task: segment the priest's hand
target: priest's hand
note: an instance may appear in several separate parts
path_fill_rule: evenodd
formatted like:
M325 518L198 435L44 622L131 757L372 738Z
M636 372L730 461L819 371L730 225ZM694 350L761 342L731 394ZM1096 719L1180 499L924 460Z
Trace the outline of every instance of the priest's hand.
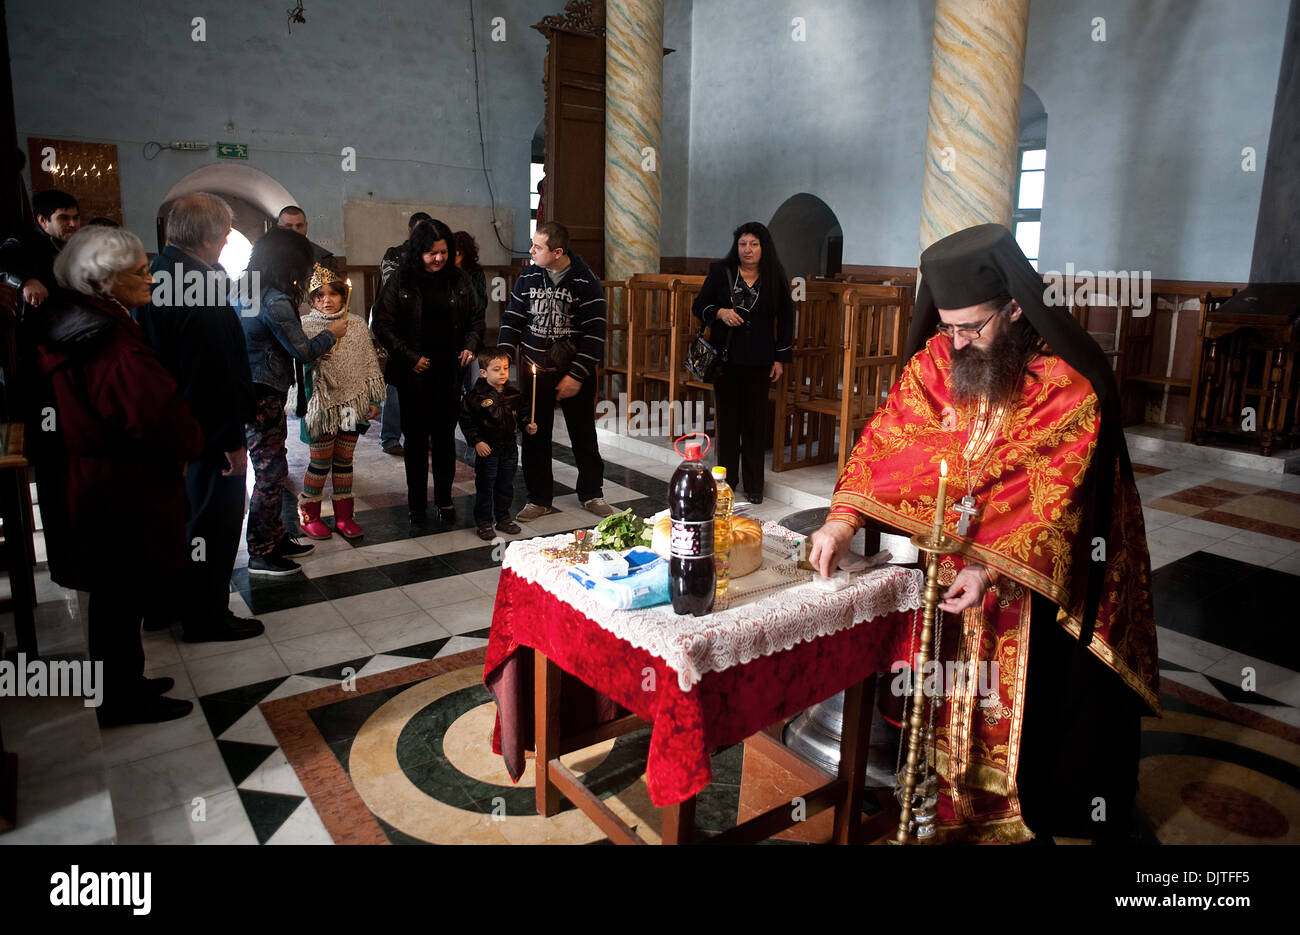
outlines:
M953 583L942 595L944 599L938 606L940 610L950 613L959 613L982 602L989 580L983 567L979 565L969 565L959 571Z
M839 566L840 561L848 553L851 541L857 531L846 522L828 521L812 537L812 544L808 560L822 577L829 577Z

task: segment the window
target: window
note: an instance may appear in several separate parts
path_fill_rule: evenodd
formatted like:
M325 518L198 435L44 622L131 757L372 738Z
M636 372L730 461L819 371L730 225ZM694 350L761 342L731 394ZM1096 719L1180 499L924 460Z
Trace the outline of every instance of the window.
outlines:
M1044 190L1046 151L1041 145L1020 148L1020 171L1018 177L1015 205L1013 212L1013 232L1018 244L1036 270L1038 266L1041 226L1041 212Z
M544 177L545 172L543 163L532 162L530 166L530 215L529 238L536 232L538 209L540 199L539 188L539 183Z
M233 227L221 252L219 262L232 280L238 278L244 273L251 255L252 243L239 231Z

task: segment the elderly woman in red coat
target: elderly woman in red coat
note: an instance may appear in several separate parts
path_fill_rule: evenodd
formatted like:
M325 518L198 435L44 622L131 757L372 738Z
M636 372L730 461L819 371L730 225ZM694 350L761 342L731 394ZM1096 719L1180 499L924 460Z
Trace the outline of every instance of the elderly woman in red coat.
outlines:
M144 338L129 309L149 303L152 277L141 241L126 230L88 226L70 239L55 261L55 278L65 290L42 305L37 362L44 379L40 392L53 411L44 428L54 428L39 447L37 472L51 472L60 495L45 519L51 574L57 584L89 592L89 657L103 664L100 724L155 722L186 716L193 707L190 701L162 697L172 686L172 679L146 679L140 630L145 609L171 575L181 573L185 566L183 465L202 451L203 434L174 382Z

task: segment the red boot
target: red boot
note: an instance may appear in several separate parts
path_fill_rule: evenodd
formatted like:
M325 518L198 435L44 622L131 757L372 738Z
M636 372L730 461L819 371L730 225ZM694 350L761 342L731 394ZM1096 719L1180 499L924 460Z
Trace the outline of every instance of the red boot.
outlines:
M353 521L354 501L352 497L338 498L333 500L335 529L346 538L353 539L361 537L365 534L360 526Z
M329 539L332 531L320 520L321 507L322 505L320 500L310 501L300 499L298 505L298 517L301 529L305 535L313 539Z

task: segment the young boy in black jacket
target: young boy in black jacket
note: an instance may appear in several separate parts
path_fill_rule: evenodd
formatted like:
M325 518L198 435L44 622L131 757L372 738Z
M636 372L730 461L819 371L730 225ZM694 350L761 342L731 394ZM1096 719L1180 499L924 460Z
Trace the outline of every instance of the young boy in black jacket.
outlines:
M479 537L487 542L494 538L493 521L495 516L497 530L507 533L518 533L522 530L510 517L517 460L516 435L528 417L527 404L519 390L509 383L510 354L500 348L488 347L478 352L480 378L471 391L462 398L459 422L466 441L476 450L476 493L474 516ZM529 422L523 430L531 434L537 433L537 424Z

